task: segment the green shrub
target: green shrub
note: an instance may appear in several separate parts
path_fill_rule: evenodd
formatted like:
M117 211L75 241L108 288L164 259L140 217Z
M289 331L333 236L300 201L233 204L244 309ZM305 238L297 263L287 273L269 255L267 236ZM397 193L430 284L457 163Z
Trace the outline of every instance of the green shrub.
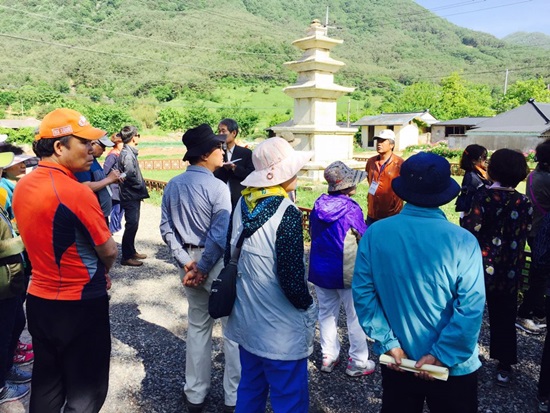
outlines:
M34 141L34 128L30 127L22 128L18 129L2 128L0 126L0 134L4 134L8 135L8 142L12 143L23 144L23 143L30 144Z
M181 112L176 109L169 107L165 107L158 112L157 117L156 123L162 130L167 131L183 130L185 127L185 115Z
M100 104L87 106L82 110L82 112L93 126L104 130L108 132L108 134L112 134L120 130L124 126L128 124L139 126L139 123L134 119L133 119L127 111L119 107L108 105L103 105Z
M407 147L404 152L404 156L409 156L419 151L431 152L435 154L439 155L453 161L457 161L462 155L464 149L453 149L449 148L446 141L440 141L433 144L429 144L413 145Z

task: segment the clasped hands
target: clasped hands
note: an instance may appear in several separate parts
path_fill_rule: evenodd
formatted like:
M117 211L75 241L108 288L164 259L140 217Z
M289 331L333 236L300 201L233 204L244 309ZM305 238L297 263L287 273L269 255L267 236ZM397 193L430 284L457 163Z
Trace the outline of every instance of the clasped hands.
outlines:
M184 266L185 274L182 281L182 285L189 287L196 287L202 284L207 280L208 274L201 271L197 266L196 262L193 261L188 264Z
M387 367L395 371L406 372L400 369L401 359L408 358L407 354L403 350L402 348L396 347L386 352L387 355L392 356L395 360L397 364L388 364ZM421 368L425 364L440 366L444 366L441 362L431 354L426 354L417 361L415 365L416 368ZM414 373L416 377L425 380L432 381L436 379L427 372L422 371L418 373Z

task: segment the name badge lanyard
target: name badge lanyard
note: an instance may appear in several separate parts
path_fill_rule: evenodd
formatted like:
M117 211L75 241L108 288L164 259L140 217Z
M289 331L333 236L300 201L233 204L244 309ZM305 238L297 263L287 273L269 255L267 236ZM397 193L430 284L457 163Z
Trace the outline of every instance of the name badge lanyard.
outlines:
M384 170L388 164L392 157L391 155L386 162L380 167L380 169L377 180L373 180L369 188L369 194L374 195L375 195L376 191L378 187L380 178Z

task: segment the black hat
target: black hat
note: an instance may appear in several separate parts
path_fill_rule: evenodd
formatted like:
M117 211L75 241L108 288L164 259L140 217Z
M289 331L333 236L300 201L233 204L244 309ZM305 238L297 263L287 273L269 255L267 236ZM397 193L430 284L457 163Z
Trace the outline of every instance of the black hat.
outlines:
M437 207L446 204L456 197L460 191L460 186L451 176L449 162L444 158L438 155L431 153L422 152L408 158L402 165L400 171L400 175L392 180L392 187L394 191L401 199L412 204L423 207Z
M190 157L200 156L209 152L220 142L224 143L226 140L226 135L216 135L208 124L202 124L197 127L188 130L183 134L182 139L183 144L187 147L187 151L183 159L185 162Z

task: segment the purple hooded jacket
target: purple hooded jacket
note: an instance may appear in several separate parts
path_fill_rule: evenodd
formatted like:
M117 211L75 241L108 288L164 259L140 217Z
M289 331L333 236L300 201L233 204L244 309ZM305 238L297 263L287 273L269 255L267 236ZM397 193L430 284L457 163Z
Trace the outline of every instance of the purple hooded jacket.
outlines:
M318 286L329 289L337 289L350 288L355 262L358 241L367 229L363 213L358 203L346 195L331 195L323 194L316 201L310 216L311 247L308 280Z

